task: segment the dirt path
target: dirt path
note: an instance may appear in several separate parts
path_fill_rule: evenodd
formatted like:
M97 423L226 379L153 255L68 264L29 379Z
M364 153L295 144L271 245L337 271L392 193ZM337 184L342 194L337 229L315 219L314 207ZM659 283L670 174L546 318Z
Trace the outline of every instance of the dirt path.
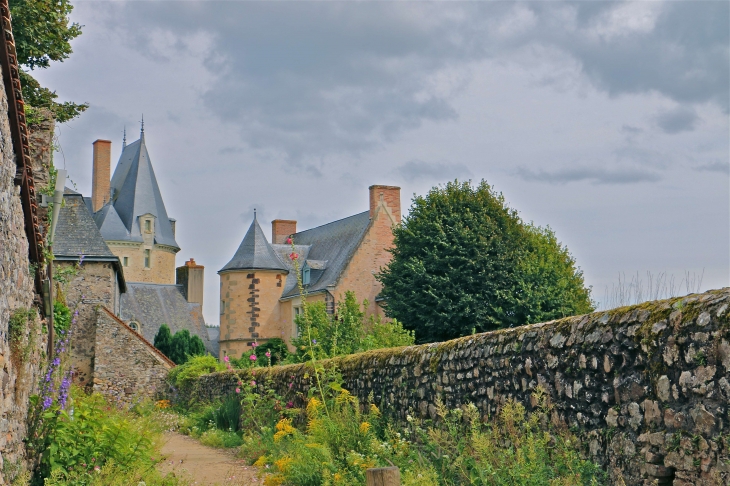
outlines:
M166 442L162 449L162 453L166 460L158 466L161 471L166 473L172 471L186 471L192 478L195 485L244 486L261 484L256 475L256 468L247 466L242 460L238 459L229 451L207 447L189 437L175 433L168 433L163 436Z

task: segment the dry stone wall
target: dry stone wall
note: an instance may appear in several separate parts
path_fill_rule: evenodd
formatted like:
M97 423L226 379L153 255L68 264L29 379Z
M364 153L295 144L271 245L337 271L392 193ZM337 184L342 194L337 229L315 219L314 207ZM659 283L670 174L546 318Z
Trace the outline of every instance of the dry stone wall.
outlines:
M404 419L407 413L434 418L437 398L452 408L471 402L477 405L485 417L494 416L508 400L517 400L531 410L536 404L533 395L538 386L547 392L552 402L551 421L568 426L580 436L585 453L608 469L614 484L730 485L730 310L730 288L702 294L466 337L443 343L375 351L331 360L325 363L339 367L346 388L365 402L371 396L396 418ZM302 365L257 369L257 381L271 380L283 395L292 383L295 391L306 392L312 384L311 366ZM197 399L208 400L232 393L239 379L250 379L247 371L218 373L201 377L194 387Z
M28 397L36 391L47 336L42 332L43 324L33 308L34 298L33 277L28 258L28 242L25 234L23 213L20 198L20 188L13 183L16 167L8 117L8 100L2 83L0 83L0 484L6 484L24 467L27 459L23 441L27 435ZM12 316L21 315L31 309L29 318L14 321L21 326L11 333L9 328ZM52 130L52 124L47 129Z

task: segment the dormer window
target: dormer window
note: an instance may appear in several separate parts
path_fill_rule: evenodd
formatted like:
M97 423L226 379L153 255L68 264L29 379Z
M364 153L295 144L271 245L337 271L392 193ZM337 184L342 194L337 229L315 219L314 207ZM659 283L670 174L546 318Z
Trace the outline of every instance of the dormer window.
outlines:
M310 269L309 265L305 262L304 266L303 266L301 271L302 275L302 285L309 285L310 281Z
M151 220L145 220L144 223L145 231L149 233L150 231L151 233Z

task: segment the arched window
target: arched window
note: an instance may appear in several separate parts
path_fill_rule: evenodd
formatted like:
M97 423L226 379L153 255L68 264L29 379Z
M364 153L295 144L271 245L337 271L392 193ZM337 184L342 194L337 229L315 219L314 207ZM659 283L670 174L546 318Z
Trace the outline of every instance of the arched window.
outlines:
M139 333L140 329L140 326L138 322L134 321L130 321L129 326L131 329L138 333Z

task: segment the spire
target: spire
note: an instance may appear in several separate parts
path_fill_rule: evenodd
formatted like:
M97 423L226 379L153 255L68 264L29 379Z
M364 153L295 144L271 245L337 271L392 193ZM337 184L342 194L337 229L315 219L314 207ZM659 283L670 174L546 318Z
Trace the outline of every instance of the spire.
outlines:
M254 218L247 232L234 256L220 271L221 272L232 270L275 270L283 272L289 271L279 258L275 251L266 238L254 214Z
M124 126L123 135L123 141L122 148L124 149L126 146L126 126Z
M141 131L140 138L144 138L144 117L142 113L141 126Z

